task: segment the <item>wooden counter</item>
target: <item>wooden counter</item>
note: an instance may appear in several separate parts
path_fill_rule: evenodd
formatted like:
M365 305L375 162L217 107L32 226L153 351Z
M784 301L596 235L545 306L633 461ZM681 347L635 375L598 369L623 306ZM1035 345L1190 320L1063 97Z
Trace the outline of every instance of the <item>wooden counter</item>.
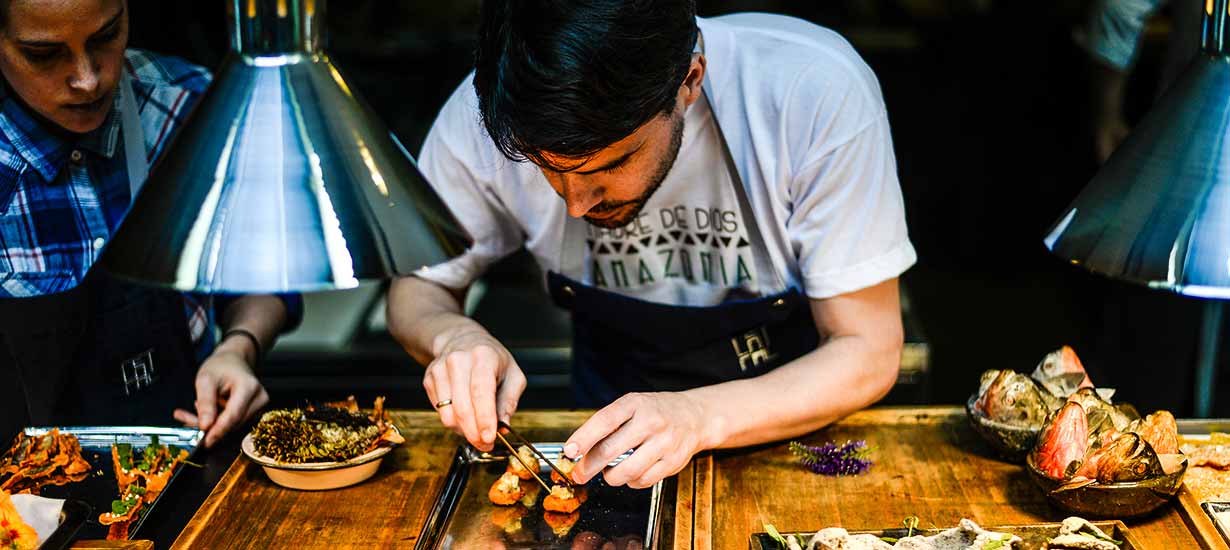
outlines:
M986 525L1059 521L1066 515L1050 507L1020 467L995 460L965 422L963 410L947 407L883 408L860 412L803 440L811 442L865 439L875 448L875 464L867 474L842 479L815 475L800 468L783 444L700 455L678 477L678 500L672 510L675 524L661 548L747 549L748 535L770 522L783 531L813 531L823 527L882 528L898 526L905 516L917 515L925 526L951 526L964 516ZM298 492L273 485L258 467L239 457L175 542L173 548L413 548L461 439L439 427L433 411L401 411L393 413L408 442L388 456L375 478L353 487L327 492ZM1177 512L1170 507L1146 520L1127 523L1148 550L1201 548ZM529 440L562 440L588 417L588 412L532 411L517 414L514 423Z

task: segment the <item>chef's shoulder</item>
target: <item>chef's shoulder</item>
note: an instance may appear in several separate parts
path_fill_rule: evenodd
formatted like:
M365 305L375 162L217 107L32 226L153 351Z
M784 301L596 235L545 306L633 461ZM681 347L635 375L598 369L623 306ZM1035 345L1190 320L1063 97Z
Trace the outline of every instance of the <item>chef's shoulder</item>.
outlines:
M810 157L839 146L887 116L877 76L850 43L837 32L804 20L781 15L758 13L739 13L717 18L732 29L736 73L746 96L752 96L758 105L752 105L771 127L781 127L794 143L787 144L792 151L808 150Z
M501 179L520 179L533 175L532 164L510 161L494 146L482 122L477 96L473 81L475 71L471 70L455 89L440 110L430 129L420 152L419 161L425 170L434 170L437 162L459 163L477 179L487 179L499 173Z
M128 48L125 53L127 69L137 85L147 89L179 93L184 92L195 95L201 95L208 87L212 77L209 70L179 57L160 54L136 48Z

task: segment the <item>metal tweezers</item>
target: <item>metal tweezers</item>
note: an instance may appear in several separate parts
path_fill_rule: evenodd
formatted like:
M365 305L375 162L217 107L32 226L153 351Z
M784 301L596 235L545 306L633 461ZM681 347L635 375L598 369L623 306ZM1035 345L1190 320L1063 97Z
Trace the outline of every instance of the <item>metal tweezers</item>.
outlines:
M548 459L531 443L502 421L498 421L496 434L498 439L507 447L510 452L512 457L518 462L550 493L551 487L546 484L539 476L535 468L531 468L521 457L515 448L505 438L501 431L505 431L516 438L520 444L527 446L539 459L545 463L564 480L563 482L570 488L574 487L574 484L569 476L562 471L553 463Z

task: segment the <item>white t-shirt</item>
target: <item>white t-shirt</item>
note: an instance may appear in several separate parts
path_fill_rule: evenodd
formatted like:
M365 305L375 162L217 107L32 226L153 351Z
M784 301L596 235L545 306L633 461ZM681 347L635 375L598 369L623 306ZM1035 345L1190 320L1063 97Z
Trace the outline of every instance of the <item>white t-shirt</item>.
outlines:
M899 275L917 260L908 238L886 111L874 74L846 41L834 32L794 18L764 14L738 14L699 20L706 58L705 97L687 109L683 142L676 163L637 219L620 231L589 227L585 250L590 256L589 283L624 294L661 303L704 306L719 303L735 286L762 293L779 291L777 280L801 289L810 298L821 299L859 290ZM493 263L524 245L544 270L560 270L566 208L536 165L507 160L490 141L480 121L471 75L464 80L442 109L425 142L419 160L421 170L475 241L464 255L417 273L449 288L467 287ZM757 274L751 247L718 137L720 124L777 274Z

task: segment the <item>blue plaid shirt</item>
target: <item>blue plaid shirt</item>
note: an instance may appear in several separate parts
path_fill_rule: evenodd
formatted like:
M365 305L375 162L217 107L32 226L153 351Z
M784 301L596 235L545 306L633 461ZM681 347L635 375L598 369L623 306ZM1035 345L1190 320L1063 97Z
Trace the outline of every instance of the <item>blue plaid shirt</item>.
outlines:
M73 140L49 130L19 102L9 97L0 98L0 298L37 296L67 290L79 284L126 213L131 200L121 128L119 92L109 116L100 128ZM150 162L159 157L168 141L206 90L211 78L207 70L178 59L129 48L126 63L145 136L145 155ZM206 297L184 294L190 335L202 360L212 349L212 310ZM297 324L302 312L299 296L287 296L289 327Z

